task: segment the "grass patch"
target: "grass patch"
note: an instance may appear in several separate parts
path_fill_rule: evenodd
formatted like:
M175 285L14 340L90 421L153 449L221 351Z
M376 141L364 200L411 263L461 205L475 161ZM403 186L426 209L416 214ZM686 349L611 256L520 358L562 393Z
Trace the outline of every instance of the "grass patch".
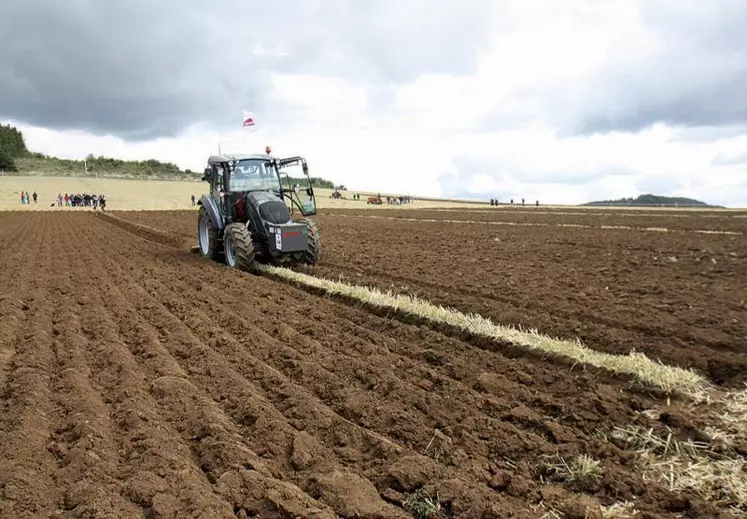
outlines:
M431 322L442 324L479 336L565 357L577 362L619 373L632 375L642 382L650 384L670 394L680 393L692 396L699 395L708 384L705 378L691 370L669 366L651 359L642 353L634 351L626 355L619 355L592 350L577 340L566 340L549 337L534 330L526 331L494 323L489 319L480 315L463 313L454 309L433 304L413 296L382 292L375 288L353 285L344 282L320 278L294 271L286 268L263 265L261 270L274 276L308 287L324 291L329 294L351 298L375 307L391 309L406 315L414 315Z
M581 454L568 460L556 454L554 463L549 463L546 468L548 475L552 480L574 485L585 485L591 483L600 479L603 473L601 462L585 454Z
M420 489L410 494L408 494L403 503L403 507L416 518L421 519L427 519L432 518L441 511L441 506L438 497L432 498L425 489Z

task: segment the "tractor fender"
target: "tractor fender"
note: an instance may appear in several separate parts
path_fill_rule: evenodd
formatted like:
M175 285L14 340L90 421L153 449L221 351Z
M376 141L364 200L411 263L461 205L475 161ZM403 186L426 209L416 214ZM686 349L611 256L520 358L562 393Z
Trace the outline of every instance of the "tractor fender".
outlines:
M220 216L220 212L216 202L213 198L207 195L202 195L197 205L202 205L206 210L213 224L217 229L221 230L224 228L224 224L223 220Z

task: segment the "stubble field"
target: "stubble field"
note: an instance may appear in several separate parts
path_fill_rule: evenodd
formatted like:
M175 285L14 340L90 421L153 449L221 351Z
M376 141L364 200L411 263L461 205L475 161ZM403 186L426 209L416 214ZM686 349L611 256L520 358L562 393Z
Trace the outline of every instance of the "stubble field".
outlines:
M744 490L744 400L725 391L743 388L747 363L747 248L744 216L622 215L618 217L514 212L377 210L325 212L317 217L324 246L323 262L306 273L409 294L508 324L583 342L593 350L624 354L635 349L668 365L694 368L708 383L710 402L676 392L668 396L627 376L497 342L312 293L271 278L237 272L189 253L188 243L195 240L195 211L117 212L116 217L148 226L149 230L86 212L0 212L0 244L3 248L0 335L0 517L412 517L438 503L434 517L630 517L709 517L747 512Z

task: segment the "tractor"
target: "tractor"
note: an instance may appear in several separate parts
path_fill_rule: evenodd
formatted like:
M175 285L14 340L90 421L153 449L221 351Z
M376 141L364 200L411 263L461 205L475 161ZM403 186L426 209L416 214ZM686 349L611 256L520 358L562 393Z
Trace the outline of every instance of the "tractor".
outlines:
M201 257L217 261L224 261L230 267L249 272L257 272L259 264L283 264L290 263L315 265L320 257L320 236L316 224L308 217L316 214L316 200L305 159L301 157L276 158L268 155L257 154L215 155L209 157L202 179L210 184L209 193L202 195L198 203L197 229L199 242L198 249ZM291 185L291 180L284 168L300 164L303 169L305 188L297 183ZM297 211L302 218L292 218Z

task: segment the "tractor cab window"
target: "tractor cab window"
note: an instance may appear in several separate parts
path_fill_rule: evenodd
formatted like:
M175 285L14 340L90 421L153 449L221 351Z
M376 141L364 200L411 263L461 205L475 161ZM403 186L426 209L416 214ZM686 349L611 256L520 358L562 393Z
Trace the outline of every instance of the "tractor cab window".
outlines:
M232 174L231 179L231 191L275 190L279 190L278 180L274 170L268 161L258 159L247 159L238 161Z

